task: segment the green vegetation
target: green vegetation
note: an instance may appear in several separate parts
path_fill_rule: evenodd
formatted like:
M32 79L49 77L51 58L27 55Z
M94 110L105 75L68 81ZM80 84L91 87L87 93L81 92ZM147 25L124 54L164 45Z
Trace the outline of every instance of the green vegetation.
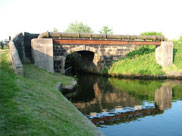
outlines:
M124 74L135 75L133 74L146 75L164 75L164 73L161 66L160 65L156 63L155 56L155 46L143 46L136 50L135 50L131 52L124 58L116 62L114 62L108 71L108 73Z
M182 56L182 42L179 37L179 40L175 41L173 41L174 45L174 64L171 66L164 68L163 68L158 64L157 63L155 59L155 46L145 46L147 45L139 46L141 47L137 50L134 50L126 55L126 57L115 62L108 68L104 68L103 73L116 74L136 75L165 75L169 72L173 71L174 72L182 72L182 62L181 64ZM152 32L147 32L145 33L140 34L142 35L162 35L162 33Z
M182 62L181 64L182 58L182 41L174 41L174 64L178 69L182 69Z
M179 35L178 42L182 42L182 34L180 37Z
M143 32L145 33L141 33L140 35L149 36L163 36L162 32Z
M60 81L64 84L67 84L73 80L72 78L61 75L57 75L45 72L45 71L31 65L25 65L24 69L25 73L25 77L20 77L15 75L10 67L10 63L7 61L8 55L8 51L0 55L0 111L0 135L7 136L13 135L14 136L24 136L22 135L31 136L37 136L41 135L48 136L56 136L54 135L63 136L71 136L75 135L83 136L87 135L92 136L97 134L95 133L99 133L91 123L82 115L76 109L68 100L64 98L60 92L55 88Z
M0 54L1 54L8 51L8 50L7 46L5 49L0 49Z
M101 34L113 34L113 30L107 26L103 26L101 30L98 32Z
M55 26L53 29L53 32L58 32L58 30Z
M92 29L87 25L82 23L83 22L75 22L71 23L65 31L65 32L72 33L93 33Z

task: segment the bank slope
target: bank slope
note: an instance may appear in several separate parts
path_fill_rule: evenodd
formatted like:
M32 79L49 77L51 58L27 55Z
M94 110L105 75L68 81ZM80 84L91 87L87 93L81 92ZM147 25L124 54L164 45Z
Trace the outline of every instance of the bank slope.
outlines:
M144 46L142 47L141 47L137 50L135 50L131 52L124 58L116 62L114 62L108 71L110 73L122 74L135 75L139 74L140 75L158 75L162 74L163 75L164 73L161 66L156 63L155 58L155 47L150 47Z
M181 50L182 52L182 42L179 42L175 41L174 44L174 65L171 66L164 69L158 64L156 63L155 56L155 46L142 46L137 50L135 50L131 52L124 58L120 59L120 60L113 63L110 67L111 68L105 68L103 72L105 73L117 75L152 75L157 76L164 75L168 75L168 72L174 71L181 72L182 70L182 63L180 63L182 59Z
M87 136L102 135L90 121L85 117L57 90L55 88L58 82L62 82L66 84L72 81L72 79L59 75L59 77L54 75L55 74L48 73L33 66L29 65L25 66L25 77L18 77L13 73L7 60L7 53L0 56L0 135L7 136L11 135L15 136L19 136L23 135L32 136L38 135L51 136L55 135L62 136Z

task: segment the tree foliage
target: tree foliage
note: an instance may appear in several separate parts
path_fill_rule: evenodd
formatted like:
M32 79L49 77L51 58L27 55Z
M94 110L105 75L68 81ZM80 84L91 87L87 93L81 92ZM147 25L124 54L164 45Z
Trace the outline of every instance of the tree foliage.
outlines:
M54 27L53 30L53 32L58 32L58 29Z
M81 22L74 22L72 23L71 23L65 31L65 32L72 33L93 33L92 29L90 28L92 27L87 26L89 25L84 24Z
M178 41L181 42L182 42L182 34L180 37L179 35Z
M152 36L165 36L161 33L163 32L144 32L139 35Z
M107 26L103 26L99 32L101 34L113 34L113 30Z

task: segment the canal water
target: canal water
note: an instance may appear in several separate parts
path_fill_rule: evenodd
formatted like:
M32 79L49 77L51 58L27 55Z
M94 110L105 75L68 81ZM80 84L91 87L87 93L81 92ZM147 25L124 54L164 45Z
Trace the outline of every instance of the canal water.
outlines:
M109 78L98 77L98 76L87 75L81 76L81 74L78 78L78 87L75 93L66 95L69 100L86 116L107 136L168 136L182 136L182 81L166 81L132 80Z

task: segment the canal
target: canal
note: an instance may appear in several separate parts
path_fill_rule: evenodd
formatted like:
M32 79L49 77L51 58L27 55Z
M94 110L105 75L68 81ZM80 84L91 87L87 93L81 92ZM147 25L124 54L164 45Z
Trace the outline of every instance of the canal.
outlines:
M89 75L80 75L78 78L78 87L75 93L65 95L75 106L97 126L99 130L103 132L107 136L139 136L143 135L148 136L155 136L159 135L172 136L182 136L182 81L171 81L131 80L110 78L106 78L97 76Z

